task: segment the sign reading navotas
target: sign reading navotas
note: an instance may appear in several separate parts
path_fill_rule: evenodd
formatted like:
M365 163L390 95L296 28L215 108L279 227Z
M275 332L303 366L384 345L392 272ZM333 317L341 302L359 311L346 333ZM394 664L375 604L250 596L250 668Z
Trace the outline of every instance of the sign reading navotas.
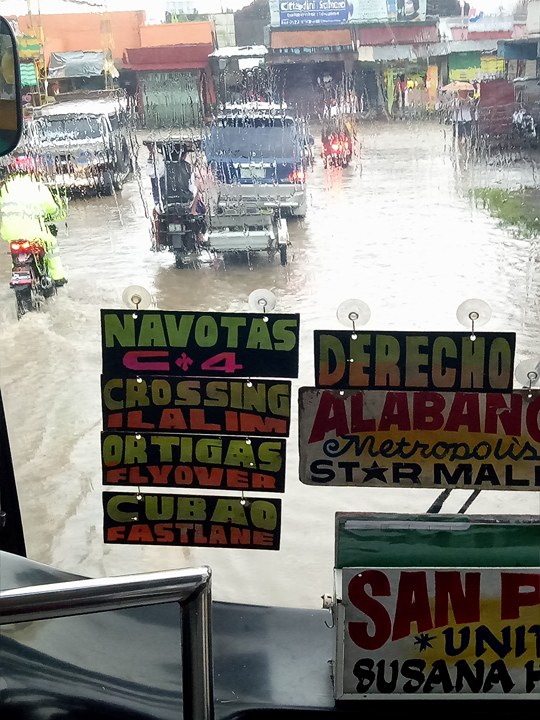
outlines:
M271 27L300 27L339 25L350 23L369 24L395 22L415 22L424 21L426 17L426 0L270 0L271 20Z

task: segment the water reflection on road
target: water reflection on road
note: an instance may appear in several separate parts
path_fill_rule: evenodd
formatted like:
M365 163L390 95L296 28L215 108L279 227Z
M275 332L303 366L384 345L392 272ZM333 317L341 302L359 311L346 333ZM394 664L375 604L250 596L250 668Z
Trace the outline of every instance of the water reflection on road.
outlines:
M361 148L349 169L324 171L319 160L309 178L310 207L305 222L290 222L291 262L287 267L260 261L251 268L235 265L223 269L175 270L171 253L152 254L149 222L141 196L151 197L148 181L127 183L121 196L72 202L68 224L58 235L69 282L43 314L27 316L17 323L9 283L9 256L0 256L0 377L7 411L29 556L87 576L110 575L204 564L212 566L216 599L284 605L320 607L320 595L332 589L334 511L425 511L438 494L436 490L317 488L303 486L298 479L297 412L293 403L293 433L288 443L287 484L283 502L282 551L237 550L109 546L102 543L99 376L101 370L99 308L121 306L121 292L128 285L139 282L150 290L161 309L246 311L248 294L255 288L270 288L278 297L277 311L302 313L301 375L294 387L313 384L312 330L339 326L335 312L341 301L354 296L368 302L372 315L367 328L375 330L461 330L454 313L462 300L476 296L490 303L494 316L486 329L517 332L517 361L540 356L538 239L519 239L471 202L468 191L482 185L503 187L535 184L533 165L474 165L449 153L444 126L395 124L362 125L359 132ZM469 512L540 512L537 493L482 492ZM454 490L444 509L455 513L470 494Z

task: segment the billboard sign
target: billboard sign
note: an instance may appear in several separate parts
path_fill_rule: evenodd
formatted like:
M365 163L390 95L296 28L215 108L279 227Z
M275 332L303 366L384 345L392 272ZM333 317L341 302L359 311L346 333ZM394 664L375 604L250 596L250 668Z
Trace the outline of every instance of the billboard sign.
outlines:
M538 675L538 648L536 632L540 610L540 572L538 568L458 567L449 568L417 567L346 567L341 572L336 669L336 698L342 700L385 696L391 699L406 698L450 698L476 699L517 698L540 699L540 683Z
M397 23L410 23L426 21L426 0L270 0L271 27L298 28L338 25L345 25L349 23L364 24Z
M500 393L328 390L304 387L299 389L299 440L300 480L307 485L354 487L397 487L418 488L540 491L540 392L524 390L510 394Z

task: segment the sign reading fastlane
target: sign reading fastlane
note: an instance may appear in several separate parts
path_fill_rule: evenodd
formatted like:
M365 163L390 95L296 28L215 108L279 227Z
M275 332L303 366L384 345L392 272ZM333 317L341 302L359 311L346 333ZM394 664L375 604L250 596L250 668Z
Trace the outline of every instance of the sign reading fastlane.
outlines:
M510 395L505 393L382 391L327 390L314 388L299 388L299 418L300 480L307 485L376 487L459 488L489 490L521 490L540 491L540 392L516 391Z
M109 375L144 374L176 375L206 377L229 377L292 378L298 376L299 314L202 313L149 310L141 311L101 310L103 371Z

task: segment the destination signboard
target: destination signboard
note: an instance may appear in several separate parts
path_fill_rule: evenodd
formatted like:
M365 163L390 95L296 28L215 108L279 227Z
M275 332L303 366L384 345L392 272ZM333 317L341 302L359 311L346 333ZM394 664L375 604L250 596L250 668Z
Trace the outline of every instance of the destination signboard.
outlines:
M323 388L349 388L456 391L461 390L511 392L513 385L516 333L483 333L471 341L470 333L398 332L328 330L315 330L314 334L315 384Z
M210 379L147 375L143 377L115 377L101 376L103 423L106 430L139 430L183 433L256 436L260 435L288 437L290 428L291 382L287 381Z
M208 313L149 310L101 310L103 372L109 376L154 374L202 377L292 378L298 375L299 314Z
M336 699L357 699L361 697L421 698L519 698L540 699L540 683L538 669L538 619L540 612L540 572L538 568L462 567L449 568L417 567L347 567L341 571L336 680Z
M190 546L279 550L281 521L281 499L252 499L245 501L239 498L216 496L149 494L139 495L132 493L103 492L104 528L104 543L167 546Z
M102 432L101 437L103 484L108 485L171 487L183 489L194 488L246 491L251 490L270 492L284 492L286 457L286 439L272 439L186 435L161 433L150 433Z
M504 393L411 391L331 390L304 387L299 389L299 440L300 480L307 485L329 486L445 488L540 491L540 392L526 390Z

